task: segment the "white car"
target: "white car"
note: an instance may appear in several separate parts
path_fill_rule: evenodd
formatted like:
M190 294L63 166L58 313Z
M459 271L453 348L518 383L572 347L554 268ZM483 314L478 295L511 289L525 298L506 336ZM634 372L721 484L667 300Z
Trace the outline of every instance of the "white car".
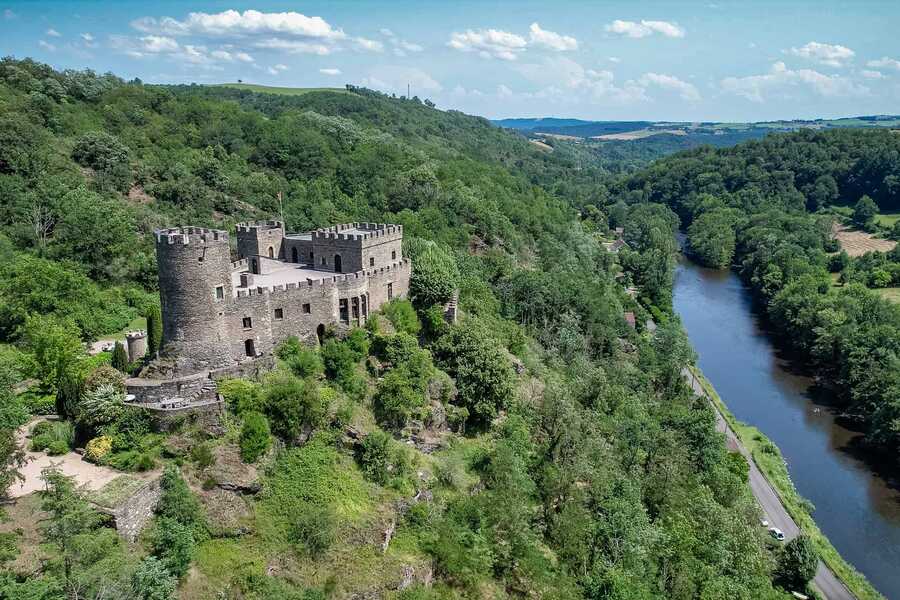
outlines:
M769 528L769 532L772 536L774 538L779 541L784 541L785 537L784 533L779 529L775 527Z
M769 527L769 522L767 519L763 518L759 520L762 527Z

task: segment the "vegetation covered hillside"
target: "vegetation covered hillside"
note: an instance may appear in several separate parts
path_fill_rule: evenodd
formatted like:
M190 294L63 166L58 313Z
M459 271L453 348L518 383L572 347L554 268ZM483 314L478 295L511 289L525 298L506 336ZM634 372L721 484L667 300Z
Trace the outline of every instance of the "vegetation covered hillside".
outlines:
M867 289L900 285L900 250L873 252L851 261L832 234L834 224L845 221L851 226L893 236L899 233L876 220L877 211L893 212L900 208L900 134L886 130L834 130L777 135L729 149L702 149L672 156L620 181L620 192L634 202L662 202L680 215L688 233L688 250L706 265L724 268L734 264L761 299L781 343L789 347L833 392L843 413L863 428L871 445L895 462L900 445L900 307Z
M150 87L90 73L58 72L31 61L0 62L0 344L0 424L5 482L15 482L18 463L11 432L33 413L57 412L62 420L33 426L30 443L35 451L61 454L83 444L86 459L121 472L162 471L162 499L147 530L131 545L115 535L95 508L103 499L87 495L57 471L46 472L44 491L7 505L12 522L0 530L0 599L262 598L580 598L603 599L782 598L805 586L817 561L802 541L781 552L759 526L743 457L727 451L710 407L691 393L681 375L694 356L669 303L678 216L660 203L578 211L607 200L601 173L558 154L546 154L483 120L364 90L270 97L229 89ZM158 318L151 230L163 224L219 225L282 213L293 230L354 219L404 223L406 252L415 262L412 301L395 301L366 325L307 349L292 339L279 348L273 372L221 385L229 408L221 432L187 424L172 434L154 433L145 415L122 406L122 373L141 366L123 364L121 353L87 357L81 342L117 330L138 314L148 314L152 333ZM599 243L608 225L625 225L630 246L616 258ZM458 286L463 319L448 326L434 307ZM642 285L640 304L624 291L632 282ZM653 334L644 325L652 314L659 325ZM636 314L634 329L624 319L625 310Z

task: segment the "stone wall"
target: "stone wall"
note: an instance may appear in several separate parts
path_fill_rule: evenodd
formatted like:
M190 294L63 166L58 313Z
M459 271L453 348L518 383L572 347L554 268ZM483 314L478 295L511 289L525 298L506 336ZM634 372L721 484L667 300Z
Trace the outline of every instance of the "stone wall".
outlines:
M117 532L130 542L134 542L144 528L153 517L161 496L160 478L159 476L149 481L123 502L114 508L102 507L97 507L103 512L111 516Z

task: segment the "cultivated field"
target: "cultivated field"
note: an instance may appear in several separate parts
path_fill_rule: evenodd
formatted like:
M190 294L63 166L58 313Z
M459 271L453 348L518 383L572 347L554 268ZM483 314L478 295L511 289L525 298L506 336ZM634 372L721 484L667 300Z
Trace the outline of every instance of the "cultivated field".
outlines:
M853 230L845 226L835 226L834 233L843 248L849 256L854 257L861 256L866 253L872 251L888 252L894 248L897 242L876 238L865 232Z

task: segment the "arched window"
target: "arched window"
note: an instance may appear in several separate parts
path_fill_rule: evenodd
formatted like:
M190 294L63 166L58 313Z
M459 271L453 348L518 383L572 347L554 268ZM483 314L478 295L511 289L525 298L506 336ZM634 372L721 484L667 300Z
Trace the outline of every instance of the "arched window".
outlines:
M273 246L269 246L268 249L268 257L270 258L274 258L274 250Z
M334 271L338 273L342 273L342 260L340 255L339 254L335 254L334 259Z
M255 347L255 343L253 339L247 339L245 342L245 350L246 356L251 357L256 357Z
M292 250L292 262L294 263L298 263L299 259L297 247L293 247Z

